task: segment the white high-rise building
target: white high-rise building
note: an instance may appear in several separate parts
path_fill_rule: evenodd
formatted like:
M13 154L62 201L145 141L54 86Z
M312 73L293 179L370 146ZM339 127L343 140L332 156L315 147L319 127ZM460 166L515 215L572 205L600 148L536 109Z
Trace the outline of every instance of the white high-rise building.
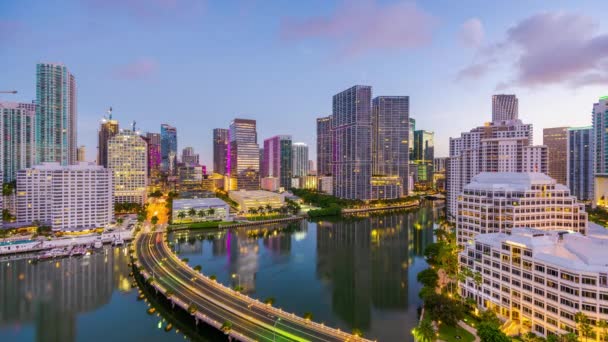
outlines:
M309 161L308 156L308 148L307 144L301 142L297 142L292 144L292 173L294 177L303 177L308 175L309 168L308 161Z
M507 121L497 121L475 128L468 132L463 133L457 138L450 138L450 153L448 161L446 182L448 219L453 221L456 216L457 200L465 185L469 183L474 176L482 172L523 172L529 170L533 170L538 172L547 173L546 147L532 147L533 141L533 129L531 124L524 124L518 119Z
M145 203L147 192L147 144L137 133L131 130L123 130L108 140L108 168L113 171L114 179L114 198L116 203L138 203L142 205Z
M544 174L540 173L506 172L495 172L491 173L481 173L474 177L470 183L466 185L457 202L458 211L456 223L457 240L460 245L465 245L473 240L479 234L499 232L509 233L513 228L524 227L538 228L545 230L567 230L585 233L587 229L587 215L583 204L578 203L576 197L570 195L570 191L565 185L557 184L555 180Z
M113 179L111 171L100 166L86 163L79 163L78 165L62 166L57 162L38 165L31 168L19 170L17 174L17 222L29 224L35 221L50 225L54 230L76 230L102 227L110 223L114 217L113 206Z
M517 120L518 118L518 98L514 95L509 95L502 94L498 95L492 95L492 121L495 122Z
M587 236L562 230L561 232L551 232L527 228L512 229L511 234L502 233L482 234L477 236L472 244L465 244L465 248L459 255L460 267L469 269L481 275L479 287L471 277L460 283L461 296L475 300L478 306L495 311L500 316L519 327L520 332L532 331L538 335L545 336L552 334L560 335L571 332L576 332L578 327L575 317L578 312L584 313L592 323L591 328L595 337L591 337L589 341L601 341L605 338L597 339L605 333L593 322L608 321L608 242L606 235Z

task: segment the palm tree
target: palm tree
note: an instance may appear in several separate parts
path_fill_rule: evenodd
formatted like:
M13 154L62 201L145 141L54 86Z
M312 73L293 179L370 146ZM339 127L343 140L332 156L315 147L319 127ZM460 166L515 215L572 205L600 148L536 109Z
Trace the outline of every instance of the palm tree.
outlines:
M593 330L593 329L589 323L588 317L582 312L579 312L575 314L575 320L578 326L578 329L582 335L586 342L588 340L587 339Z
M270 213L271 213L273 209L271 205L270 204L266 204L266 206L265 207L267 212Z
M184 219L186 217L186 213L182 211L180 211L177 216L179 217L177 218Z
M210 208L207 210L207 214L210 216L213 216L215 214L215 210L214 208Z
M258 212L261 214L264 214L264 210L265 210L264 206L260 205L258 208Z
M206 211L203 209L202 209L198 211L198 215L200 218L204 218L206 215Z
M196 215L196 210L194 208L190 208L188 211L188 216L192 217Z
M413 331L413 334L417 341L424 342L431 342L436 340L436 331L434 326L430 319L424 318Z
M597 324L597 326L600 330L601 328L603 338L606 339L608 336L608 322L604 320L599 320Z

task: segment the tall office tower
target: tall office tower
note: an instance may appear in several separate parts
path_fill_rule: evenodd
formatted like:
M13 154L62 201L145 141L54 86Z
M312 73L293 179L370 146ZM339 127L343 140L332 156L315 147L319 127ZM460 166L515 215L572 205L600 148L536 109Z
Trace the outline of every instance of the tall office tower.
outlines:
M409 96L380 96L373 99L372 104L372 171L374 175L383 176L391 176L400 178L400 189L398 197L407 195L409 191L408 186L409 164L409 148L408 144L409 138Z
M31 224L34 220L49 225L54 229L68 230L104 227L113 220L113 205L112 172L100 166L87 163L79 163L78 165L62 166L57 162L36 165L31 168L19 170L17 174L17 221L24 224Z
M567 134L567 184L572 194L577 197L580 201L589 201L593 199L593 158L592 141L593 127L580 127L578 128L569 128Z
M64 65L51 63L37 63L36 74L36 125L35 130L36 146L36 163L49 162L58 162L63 165L74 164L77 158L77 130L76 85L75 78Z
M332 161L332 178L334 189L334 196L341 198L366 200L371 197L371 179L372 171L371 148L372 129L371 114L371 104L372 90L371 86L356 85L333 96L332 105L331 135L333 140Z
M182 150L182 157L181 162L187 166L198 166L199 164L199 154L195 153L193 147L187 147Z
M122 130L115 136L110 139L108 143L108 168L112 169L114 177L114 199L116 203L137 203L143 205L146 200L148 179L147 143L137 133L131 130Z
M256 190L260 188L259 173L259 149L257 141L256 120L240 119L237 118L232 121L229 128L229 149L227 167L229 170L231 184L227 188L231 190L243 189L248 190Z
M567 137L568 127L556 127L554 128L547 128L543 129L543 145L547 146L548 150L548 175L556 180L560 184L567 184L567 174L566 176L567 168Z
M555 180L542 173L506 172L484 172L473 177L470 183L466 185L458 200L458 210L456 223L457 241L459 245L464 245L473 240L476 235L495 232L510 233L511 229L519 227L539 228L545 230L571 230L585 234L587 227L587 215L583 204L579 204L574 196L571 196L569 190L565 185L557 184Z
M493 122L461 134L459 138L450 138L450 151L447 169L447 197L448 218L452 221L455 219L457 210L457 199L466 184L470 182L473 176L481 172L524 172L524 146L532 146L533 138L532 124L523 124L519 119L514 120ZM547 170L541 162L539 171L546 174Z
M119 121L112 119L112 114L110 109L109 113L109 117L102 119L99 130L98 135L98 149L97 164L102 166L106 168L108 167L108 154L107 149L108 141L119 132Z
M78 147L77 152L77 162L82 162L86 161L86 147L83 145L82 145Z
M433 187L433 172L434 150L434 132L422 130L416 130L414 133L414 156L412 160L412 165L417 168L414 173L416 176L414 182L414 186L416 190L427 190Z
M227 160L228 142L228 134L229 130L221 128L214 128L213 131L213 172L223 175L227 174L229 170L227 170L226 164Z
M292 169L292 139L290 135L278 135L264 140L264 172L263 177L273 177L279 179L279 186L287 189L291 187Z
M161 155L161 137L159 133L151 133L149 132L144 136L141 137L146 141L147 145L148 172L148 177L157 178L160 173L161 169L162 160Z
M261 177L268 171L264 170L264 154L265 156L264 148L259 148L259 167L260 177Z
M298 142L292 144L292 167L293 177L302 177L308 175L308 146L304 143Z
M320 176L329 175L332 173L331 166L332 155L331 122L331 115L326 117L317 118L317 174Z
M416 122L414 118L409 118L408 135L408 144L409 156L410 160L414 160L414 134L415 130Z
M604 96L599 98L598 102L593 105L592 123L593 127L592 138L592 148L594 155L593 166L594 164L594 191L593 206L598 205L604 207L608 207L608 96Z
M12 182L15 178L18 170L28 168L35 164L35 128L36 120L35 105L33 109L31 104L26 104L10 102L0 102L0 170L3 173L5 182Z
M522 158L522 172L542 172L546 173L548 169L548 150L546 146L542 145L535 146L524 146L522 152L523 150Z
M498 95L492 95L492 122L509 121L518 119L518 98L514 95L507 95L502 94Z
M170 175L174 175L176 173L177 155L177 133L176 128L171 126L167 124L161 124L160 137L161 135L161 170L170 174Z

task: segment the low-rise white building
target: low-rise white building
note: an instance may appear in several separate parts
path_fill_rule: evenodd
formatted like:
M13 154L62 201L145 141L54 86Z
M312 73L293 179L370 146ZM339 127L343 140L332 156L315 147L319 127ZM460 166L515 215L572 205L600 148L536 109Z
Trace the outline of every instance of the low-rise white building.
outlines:
M18 171L16 192L17 196L17 222L29 224L35 221L50 225L54 230L73 230L93 228L107 226L114 218L113 199L113 180L112 171L99 166L83 162L77 165L62 166L58 163L46 163Z
M260 207L265 207L268 205L274 209L282 207L284 203L284 197L279 194L267 191L259 190L241 190L237 191L229 191L229 197L238 204L241 211L243 212L247 212L251 209L257 209Z
M582 312L589 318L592 328L598 320L608 321L608 238L605 234L588 236L566 231L549 231L527 228L513 228L511 234L495 233L477 235L473 243L465 245L465 249L459 255L460 267L469 269L481 275L481 283L476 284L471 276L459 284L462 297L474 298L479 307L491 309L504 318L520 326L522 332L531 331L539 335L558 334L575 331L577 327L575 320L576 313ZM604 333L595 328L595 336L589 339L600 341L599 336Z
M194 199L174 199L172 206L172 223L199 222L205 221L228 220L230 219L229 204L218 198L198 198Z
M571 195L567 186L559 184L553 179L543 173L525 173L504 172L500 173L481 173L473 178L458 197L456 222L457 240L460 245L466 244L479 234L499 232L509 233L513 227L528 227L549 230L568 230L585 233L587 226L587 214L584 209L584 205L578 203L576 198Z

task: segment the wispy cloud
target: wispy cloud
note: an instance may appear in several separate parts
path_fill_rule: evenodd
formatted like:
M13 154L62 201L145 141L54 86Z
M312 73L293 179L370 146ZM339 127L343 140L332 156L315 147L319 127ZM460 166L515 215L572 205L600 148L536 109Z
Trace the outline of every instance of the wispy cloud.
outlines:
M515 53L515 63L510 65L515 76L509 80L501 82L498 87L504 89L516 86L531 87L559 84L575 87L579 87L587 85L608 84L608 34L598 32L598 24L590 17L578 14L562 12L545 12L528 17L507 30L505 39L486 49L482 55L481 62L478 61L472 64L485 65L485 70L489 70L494 65L509 65L510 61L502 57L510 53ZM474 65L470 65L459 72L464 73Z
M137 80L148 79L152 77L157 73L159 66L157 61L153 59L149 58L142 58L130 63L116 67L112 73L115 78L125 80Z
M399 50L424 46L432 41L432 35L437 22L435 18L418 7L413 3L403 1L386 5L380 4L373 0L351 1L342 0L329 16L316 16L302 19L293 17L283 18L280 29L280 35L283 40L289 42L298 42L311 39L327 40L337 45L337 55L344 57L353 57L376 50Z
M459 33L459 37L460 43L466 47L471 48L478 48L482 43L485 35L483 25L480 19L476 18L471 18L464 23L461 28Z

